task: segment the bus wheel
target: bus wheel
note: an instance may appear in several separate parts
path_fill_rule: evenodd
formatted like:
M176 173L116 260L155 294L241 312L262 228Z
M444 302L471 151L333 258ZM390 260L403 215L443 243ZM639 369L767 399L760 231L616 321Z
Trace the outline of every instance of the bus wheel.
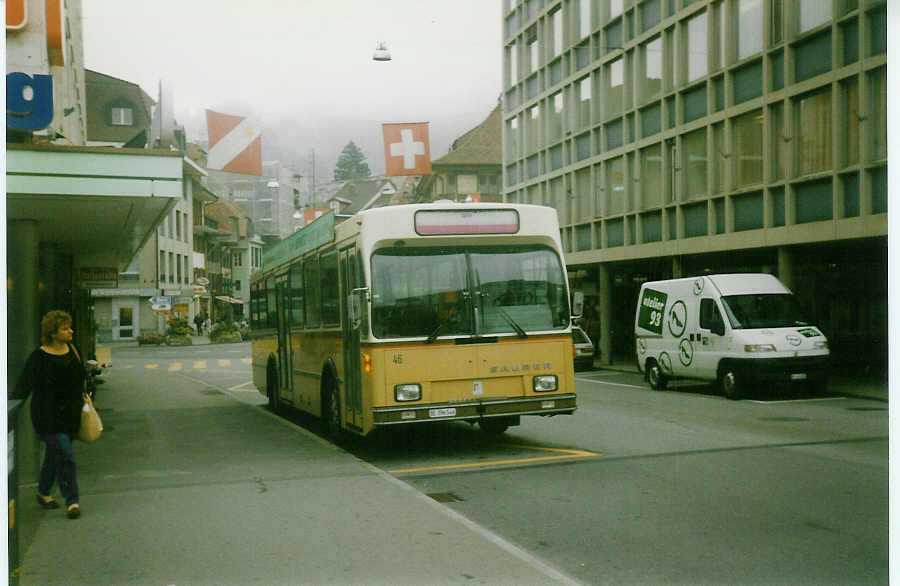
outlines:
M333 440L339 440L341 432L340 409L340 402L338 390L338 386L330 376L326 380L323 395L324 401L322 414L328 436Z
M275 364L270 362L267 368L267 384L268 407L271 412L278 413L279 409L278 390L278 379Z
M647 364L647 379L652 389L661 391L667 389L667 377L662 372L661 368L657 362L651 359Z
M724 396L729 399L733 400L737 400L741 398L742 392L741 383L739 377L733 368L729 366L725 366L720 373L719 379L721 388Z
M479 419L479 426L482 431L490 435L498 435L503 433L509 428L509 422L504 418L491 418L487 419Z

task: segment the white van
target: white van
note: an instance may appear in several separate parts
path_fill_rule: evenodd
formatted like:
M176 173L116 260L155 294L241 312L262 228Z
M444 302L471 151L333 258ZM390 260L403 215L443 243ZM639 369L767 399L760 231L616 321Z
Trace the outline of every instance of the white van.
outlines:
M653 389L663 390L671 378L690 378L719 382L725 397L737 399L750 385L784 381L803 383L816 392L823 392L827 384L829 351L826 338L819 329L803 320L796 299L776 277L768 274L723 274L648 282L641 286L635 318L636 355L639 368Z

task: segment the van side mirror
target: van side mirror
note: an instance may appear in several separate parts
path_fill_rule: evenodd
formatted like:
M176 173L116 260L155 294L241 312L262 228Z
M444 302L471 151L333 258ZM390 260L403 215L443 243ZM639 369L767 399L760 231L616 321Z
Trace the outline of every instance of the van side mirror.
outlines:
M714 322L711 326L710 331L715 334L721 336L725 335L725 327L724 323L719 319Z
M584 293L578 291L573 294L572 311L572 318L575 319L582 317L584 306Z

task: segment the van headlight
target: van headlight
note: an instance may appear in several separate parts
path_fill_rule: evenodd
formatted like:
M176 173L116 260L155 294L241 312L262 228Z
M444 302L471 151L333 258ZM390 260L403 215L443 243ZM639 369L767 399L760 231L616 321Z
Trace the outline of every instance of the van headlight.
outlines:
M533 388L534 392L548 392L558 390L558 379L556 375L540 375L533 377Z
M772 352L776 351L775 345L769 344L748 344L744 346L745 352L750 352L754 353L761 352Z
M395 400L399 402L403 402L416 401L421 399L421 386L418 384L400 384L394 386L394 392Z
M814 342L814 348L819 349L828 349L828 344L827 340L823 341L818 341Z

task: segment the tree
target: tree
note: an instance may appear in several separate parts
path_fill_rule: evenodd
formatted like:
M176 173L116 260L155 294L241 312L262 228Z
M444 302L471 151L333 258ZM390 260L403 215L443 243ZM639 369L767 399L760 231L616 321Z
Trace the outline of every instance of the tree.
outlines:
M336 163L334 171L334 180L338 181L359 179L371 176L371 172L360 149L351 140L344 148Z

